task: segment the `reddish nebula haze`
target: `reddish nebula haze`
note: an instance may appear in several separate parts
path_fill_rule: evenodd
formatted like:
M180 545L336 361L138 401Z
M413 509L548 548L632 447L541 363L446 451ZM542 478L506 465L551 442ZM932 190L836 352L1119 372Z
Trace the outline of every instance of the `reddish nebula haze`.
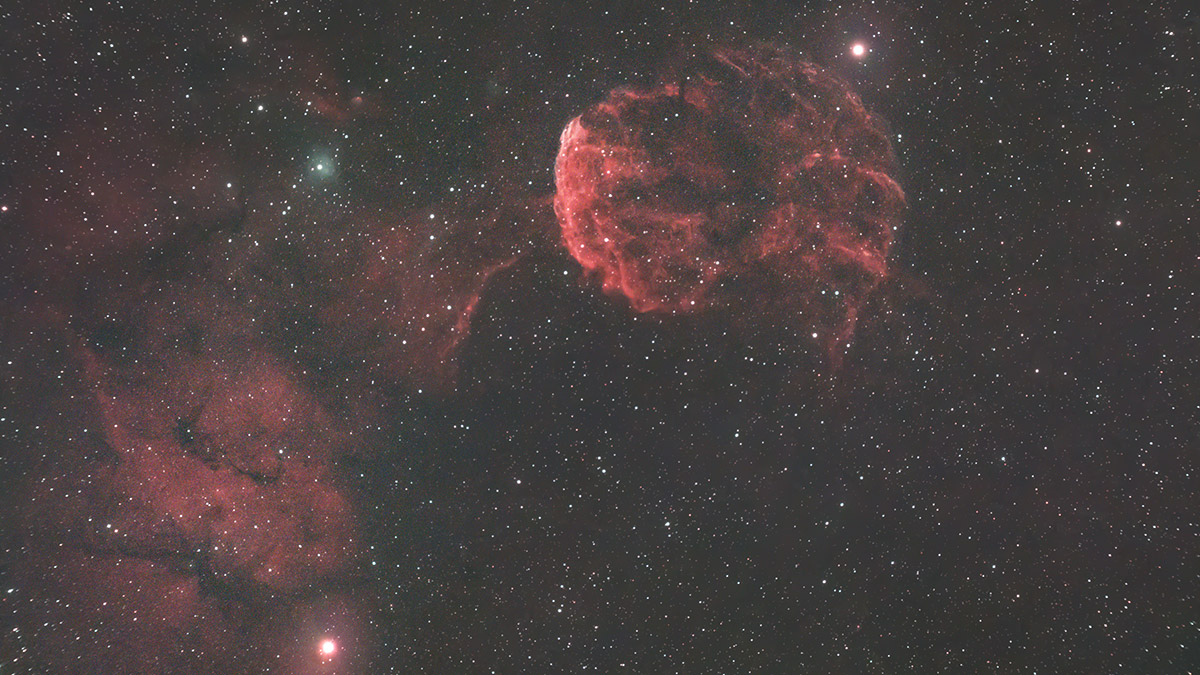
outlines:
M626 297L636 311L684 312L748 300L759 289L782 293L810 326L849 330L863 296L887 274L887 255L904 207L904 194L894 178L893 150L883 128L842 81L820 68L776 50L717 50L688 75L649 89L616 88L606 99L569 122L563 132L556 167L556 208L564 244L575 259L599 277L606 291Z
M103 111L70 118L21 168L16 181L29 187L11 205L23 236L0 248L15 293L0 295L0 345L13 355L0 382L0 420L20 419L22 430L0 429L0 441L20 447L0 540L23 559L5 581L21 632L0 631L0 649L54 672L211 672L354 672L373 657L375 552L377 522L407 513L389 490L423 470L423 444L441 445L428 412L475 403L442 402L478 385L457 371L473 333L509 338L506 313L480 324L476 317L553 297L553 289L523 287L548 257L559 263L548 196L506 174L515 143L498 131L490 158L498 177L432 176L450 195L390 192L424 168L391 163L417 136L396 135L384 161L361 146L327 154L323 139L370 133L406 116L380 91L358 100L316 60L274 84L260 73L215 89L206 106L252 93L252 103L211 109L211 128L180 131L163 101L139 118ZM817 331L833 345L843 344L864 297L886 275L888 250L904 204L887 135L844 84L823 70L778 52L724 50L702 56L653 89L617 89L563 130L553 203L564 244L583 266L640 312L679 313L719 308ZM267 133L304 110L296 129L309 137L301 154ZM248 134L225 134L225 117L246 123Z

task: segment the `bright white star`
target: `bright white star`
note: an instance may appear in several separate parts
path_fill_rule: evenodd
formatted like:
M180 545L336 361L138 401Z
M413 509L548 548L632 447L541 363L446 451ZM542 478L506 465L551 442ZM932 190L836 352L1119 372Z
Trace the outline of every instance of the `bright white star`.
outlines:
M319 646L319 651L322 657L326 658L330 658L335 655L338 649L337 643L331 639L324 639Z
M866 48L864 44L860 43L855 43L851 48L851 52L853 56L858 57L864 56L866 52Z

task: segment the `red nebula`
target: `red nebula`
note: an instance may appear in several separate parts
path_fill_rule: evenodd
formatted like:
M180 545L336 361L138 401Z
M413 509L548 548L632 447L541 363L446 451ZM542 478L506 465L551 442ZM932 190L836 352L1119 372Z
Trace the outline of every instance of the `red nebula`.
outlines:
M587 270L599 277L606 292L626 297L636 311L685 312L746 301L767 291L794 301L809 326L834 328L828 333L845 334L863 298L887 273L887 256L904 207L904 193L892 177L896 160L884 129L843 81L821 68L776 50L716 50L688 76L647 89L616 88L605 100L569 122L563 132L555 171L557 191L554 202L566 249Z
M389 224L363 220L354 265L346 265L338 258L329 267L329 300L316 314L323 331L320 348L329 357L351 354L368 378L404 383L421 392L449 392L456 386L457 357L490 282L521 258L529 228L526 217L513 207L494 207L485 212L433 209L398 215Z

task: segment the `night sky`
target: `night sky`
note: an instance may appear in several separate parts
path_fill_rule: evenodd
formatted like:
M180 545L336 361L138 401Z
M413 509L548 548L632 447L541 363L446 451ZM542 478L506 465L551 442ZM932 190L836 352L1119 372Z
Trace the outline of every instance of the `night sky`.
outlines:
M1200 10L1189 2L446 2L66 3L8 2L0 23L0 673L1197 673L1200 658Z

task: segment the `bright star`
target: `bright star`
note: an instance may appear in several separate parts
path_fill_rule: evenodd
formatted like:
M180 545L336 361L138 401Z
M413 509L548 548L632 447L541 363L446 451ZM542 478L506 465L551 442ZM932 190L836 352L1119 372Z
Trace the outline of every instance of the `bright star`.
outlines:
M335 655L338 649L337 643L331 639L324 639L319 646L319 651L321 656L328 659Z
M851 52L853 56L858 57L864 56L867 50L864 44L860 43L855 43L851 48Z

